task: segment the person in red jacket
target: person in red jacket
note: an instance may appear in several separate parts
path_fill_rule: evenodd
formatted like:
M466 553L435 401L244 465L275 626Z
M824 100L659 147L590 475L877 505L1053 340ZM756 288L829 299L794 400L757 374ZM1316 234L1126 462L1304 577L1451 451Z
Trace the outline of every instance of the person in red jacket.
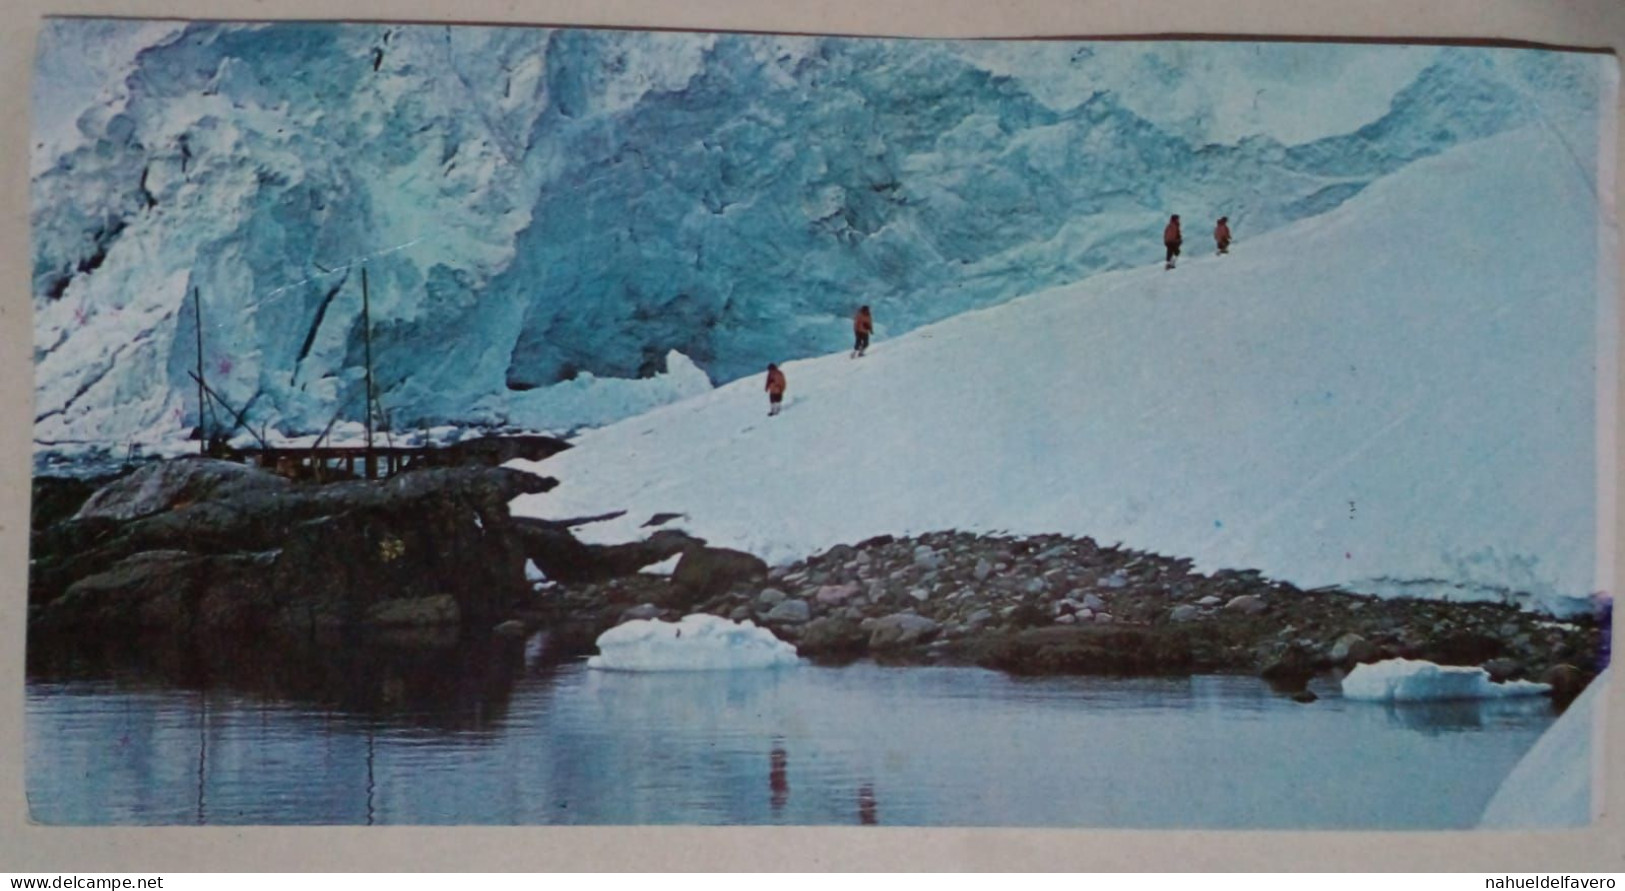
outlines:
M1165 228L1164 233L1164 241L1167 252L1165 264L1165 269L1173 269L1175 265L1175 259L1179 254L1182 241L1179 216L1174 214Z
M865 353L873 330L873 320L869 306L864 305L859 308L853 320L853 327L855 338L855 343L852 353L852 358L862 357Z
M774 416L780 413L782 400L787 384L785 376L776 364L769 363L767 371L766 388L770 401L770 407L769 416Z
M1214 232L1214 237L1216 242L1218 255L1223 255L1228 253L1228 247L1231 241L1231 234L1228 225L1228 217L1220 217L1217 222Z

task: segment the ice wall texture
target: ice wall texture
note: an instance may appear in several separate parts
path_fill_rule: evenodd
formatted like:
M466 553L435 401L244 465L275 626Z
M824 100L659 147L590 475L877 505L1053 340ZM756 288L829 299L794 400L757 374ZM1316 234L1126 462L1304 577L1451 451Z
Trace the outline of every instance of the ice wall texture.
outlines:
M1171 211L1185 215L1191 248L1203 247L1212 219L1226 213L1241 240L1335 207L1390 171L1454 145L1536 122L1553 130L1580 169L1595 168L1594 121L1603 68L1598 58L1512 50L1214 44L1013 44L488 28L284 24L164 26L59 20L44 30L34 93L33 289L36 318L36 438L46 450L67 443L175 439L196 424L194 286L202 297L205 367L215 387L258 422L293 435L361 414L360 263L368 267L379 397L395 425L503 423L557 430L609 421L782 361L842 349L854 305L874 304L883 337L1101 271L1160 260L1160 228Z

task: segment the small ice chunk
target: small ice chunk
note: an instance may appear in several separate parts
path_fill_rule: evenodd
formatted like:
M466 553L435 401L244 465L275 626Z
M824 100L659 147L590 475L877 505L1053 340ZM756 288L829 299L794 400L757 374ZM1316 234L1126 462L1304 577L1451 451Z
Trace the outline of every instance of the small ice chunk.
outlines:
M588 668L625 671L681 671L757 669L793 666L799 662L794 647L748 620L737 622L711 615L697 614L687 616L675 623L649 619L630 621L604 632L596 641L600 654L588 659Z
M1550 693L1550 685L1524 681L1493 683L1484 668L1465 666L1443 666L1423 660L1390 659L1382 662L1359 665L1341 681L1343 694L1346 699L1395 702L1408 701L1467 700L1539 695Z
M682 554L675 554L668 558L644 567L639 572L646 574L670 576L672 574L681 558Z

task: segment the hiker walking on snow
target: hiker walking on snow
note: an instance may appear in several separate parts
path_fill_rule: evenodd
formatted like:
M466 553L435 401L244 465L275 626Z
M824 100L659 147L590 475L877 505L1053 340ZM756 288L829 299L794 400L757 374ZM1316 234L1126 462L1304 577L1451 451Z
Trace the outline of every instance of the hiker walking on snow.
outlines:
M1213 234L1217 245L1217 254L1223 255L1228 253L1228 247L1231 241L1231 236L1227 221L1228 217L1219 217Z
M1179 256L1182 239L1180 227L1179 216L1174 214L1165 228L1164 233L1164 241L1167 252L1165 264L1165 269L1173 269L1175 265L1175 258Z
M769 416L774 416L780 413L782 400L787 384L785 376L776 364L769 363L767 371L766 388L770 401L770 407Z
M864 305L859 308L853 320L853 327L855 338L855 343L852 353L852 358L862 357L865 353L873 330L873 320L869 306Z

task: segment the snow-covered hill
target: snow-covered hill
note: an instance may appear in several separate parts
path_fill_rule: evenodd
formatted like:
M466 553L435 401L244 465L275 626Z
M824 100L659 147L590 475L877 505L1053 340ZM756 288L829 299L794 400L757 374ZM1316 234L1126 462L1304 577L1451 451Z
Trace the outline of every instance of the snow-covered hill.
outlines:
M1231 256L1214 257L1201 236L1188 239L1190 258L1171 273L1157 265L1103 275L932 325L877 345L860 361L839 353L787 364L788 406L769 419L760 375L582 436L575 448L532 468L562 480L556 491L515 501L518 512L561 518L627 509L624 519L585 527L598 540L631 539L655 512L681 512L680 526L718 543L782 562L871 535L945 529L1075 533L1197 559L1202 567L1252 567L1307 587L1339 583L1370 592L1449 597L1510 597L1563 610L1596 589L1598 382L1613 374L1610 318L1612 221L1600 219L1587 170L1551 160L1565 151L1550 129L1536 127L1466 145L1388 176L1332 212L1236 245Z
M1611 58L1515 50L1221 44L1025 44L308 23L151 25L53 21L40 46L32 193L37 439L45 449L180 438L196 424L194 286L203 299L205 365L214 386L275 433L317 433L338 413L358 420L361 403L360 263L369 267L380 399L398 426L501 423L558 430L603 422L753 371L770 358L813 356L839 347L852 299L879 307L883 333L895 333L1154 256L1165 215L1177 208L1199 224L1228 213L1243 239L1326 211L1413 159L1534 122L1553 129L1581 168L1594 163L1594 123Z

